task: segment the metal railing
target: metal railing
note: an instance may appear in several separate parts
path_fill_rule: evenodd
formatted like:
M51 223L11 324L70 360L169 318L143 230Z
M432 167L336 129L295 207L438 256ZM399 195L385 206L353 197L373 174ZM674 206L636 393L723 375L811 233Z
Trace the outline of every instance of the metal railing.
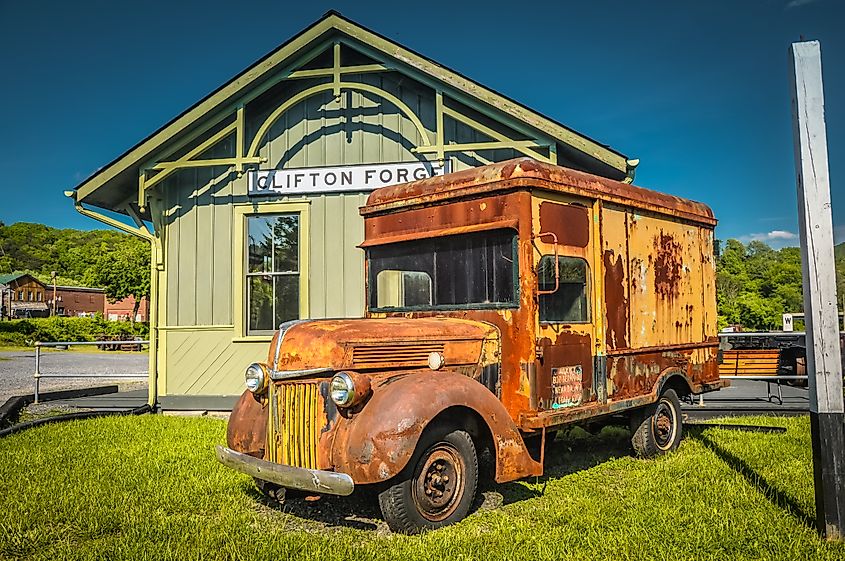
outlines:
M144 345L149 345L149 340L127 340L123 341L108 340L104 341L82 341L60 342L35 342L35 366L33 403L39 403L40 381L43 378L65 378L69 379L78 378L127 379L144 379L148 378L148 373L130 374L43 374L41 371L41 349L45 347L59 347L91 345L97 346L116 345L138 345L139 349Z

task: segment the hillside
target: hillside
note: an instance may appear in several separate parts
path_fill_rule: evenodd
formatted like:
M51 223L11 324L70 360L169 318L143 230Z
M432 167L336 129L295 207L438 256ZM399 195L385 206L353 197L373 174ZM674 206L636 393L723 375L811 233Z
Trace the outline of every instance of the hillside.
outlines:
M835 257L837 260L841 259L845 259L845 242L839 244L834 247L834 253Z
M51 271L57 271L57 284L74 285L97 285L91 281L92 269L102 255L121 249L134 248L140 244L147 247L145 242L122 232L111 230L91 230L59 229L40 224L19 222L8 226L0 223L0 274L24 271L31 273L44 282L49 282Z

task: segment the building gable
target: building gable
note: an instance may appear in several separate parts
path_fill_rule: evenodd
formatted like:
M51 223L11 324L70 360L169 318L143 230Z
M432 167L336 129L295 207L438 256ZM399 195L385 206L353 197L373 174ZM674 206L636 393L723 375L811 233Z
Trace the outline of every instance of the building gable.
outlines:
M479 165L523 155L619 179L632 175L633 165L624 156L448 69L334 13L330 13L124 154L77 187L75 201L131 214L134 206L147 219L146 200L149 192L180 171L219 166L238 174L249 168L294 167L288 139L287 158L273 156L271 143L278 123L316 98L325 112L343 119L342 111L360 111L366 101L371 111L391 115L399 129L374 125L401 138L406 148L396 155L396 161L432 159L464 158L466 165ZM332 134L330 125L306 132L311 139ZM366 120L360 115L356 126L365 133ZM307 138L298 138L300 149L309 143Z

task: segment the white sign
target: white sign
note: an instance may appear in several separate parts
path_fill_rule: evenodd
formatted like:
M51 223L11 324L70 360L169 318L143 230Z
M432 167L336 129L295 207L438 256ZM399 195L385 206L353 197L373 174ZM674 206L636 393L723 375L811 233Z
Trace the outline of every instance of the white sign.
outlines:
M422 162L331 167L267 170L250 170L248 177L248 196L272 195L292 195L308 193L318 193L352 191L371 191L381 187L409 182L450 173L449 161L447 159L442 165L435 162Z
M794 328L793 321L793 314L784 313L782 314L783 330L785 332L792 332Z

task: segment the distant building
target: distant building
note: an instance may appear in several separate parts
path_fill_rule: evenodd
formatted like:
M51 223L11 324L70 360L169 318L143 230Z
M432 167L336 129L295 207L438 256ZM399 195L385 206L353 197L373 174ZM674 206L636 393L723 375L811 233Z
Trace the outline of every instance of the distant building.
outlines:
M56 314L62 316L92 316L98 313L105 315L105 308L106 300L104 290L100 288L68 286L56 286ZM52 298L53 296L52 287L48 287L48 304L52 306Z
M2 317L9 318L44 317L50 315L46 296L47 286L31 275L24 273L14 273L0 276L0 289L2 305Z
M113 321L129 321L131 317L135 304L135 298L131 296L111 304L106 299L105 304L104 318ZM142 322L149 322L149 301L145 296L141 300L136 314L135 321Z

